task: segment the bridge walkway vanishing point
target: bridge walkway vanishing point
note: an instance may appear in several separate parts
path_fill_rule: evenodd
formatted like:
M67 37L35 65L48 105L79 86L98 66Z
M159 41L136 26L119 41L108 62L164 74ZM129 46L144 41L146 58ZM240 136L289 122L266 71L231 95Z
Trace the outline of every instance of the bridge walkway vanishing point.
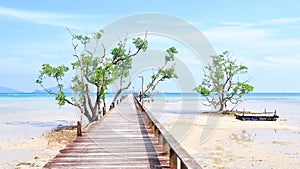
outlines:
M169 159L163 152L163 146L159 145L158 141L145 124L142 114L136 109L132 94L129 96L97 122L90 127L81 137L77 137L77 139L60 152L54 159L46 164L44 168L92 168L144 168L169 168Z

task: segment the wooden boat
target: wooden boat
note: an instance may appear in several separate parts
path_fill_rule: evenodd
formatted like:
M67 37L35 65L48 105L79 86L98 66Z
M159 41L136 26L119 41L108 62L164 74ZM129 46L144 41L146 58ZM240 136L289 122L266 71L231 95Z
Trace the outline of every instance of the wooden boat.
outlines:
M255 113L251 113L243 112L235 113L236 119L238 119L244 121L275 121L280 117L276 114L276 110L275 112L271 112Z

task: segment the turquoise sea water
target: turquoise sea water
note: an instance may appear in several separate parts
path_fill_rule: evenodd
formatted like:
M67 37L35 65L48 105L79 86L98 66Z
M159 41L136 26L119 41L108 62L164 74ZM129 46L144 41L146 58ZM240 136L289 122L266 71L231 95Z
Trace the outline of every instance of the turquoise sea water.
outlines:
M245 94L244 99L300 99L300 93L250 93L246 95ZM155 93L154 96L155 98L164 97L168 99L200 99L202 98L203 99L204 97L197 93ZM0 93L0 99L3 98L7 99L20 98L53 98L53 96L49 94L43 94L23 93ZM107 94L107 98L111 98L115 95L111 94ZM67 96L71 97L73 95L71 94L67 94Z
M251 100L253 99L258 100L256 99L263 100L299 100L300 98L300 93L250 93L243 96L244 101L245 100ZM186 100L190 100L201 99L199 100L205 99L204 97L197 93L156 93L155 95L154 93L154 98L160 99L173 100L183 99Z
M46 94L0 94L0 142L7 143L7 142L12 143L41 136L46 132L51 130L59 125L63 125L76 124L76 121L81 119L77 109L71 106L67 105L63 107L59 107L56 103L53 96ZM300 127L300 93L252 93L244 96L244 101L237 108L241 110L261 112L265 109L268 111L272 111L276 110L281 119L287 119L287 124ZM205 98L196 93L162 93L154 95L154 101L159 103L159 101L167 103L162 105L162 108L167 107L164 113L158 114L159 122L166 123L172 122L172 120L167 120L178 116L178 113L186 114L186 119L190 117L191 113L199 113L207 110L207 108L201 104L205 99ZM291 142L299 140L299 130L281 130L277 131L264 129L257 129L246 131L252 136L254 136L254 142L260 144L264 144L268 141L274 142L274 140L278 142ZM268 146L264 146L265 151L271 151L278 150L285 154L292 154L294 151L299 149L298 144L295 144L290 147L283 145L268 144ZM22 157L18 156L18 154L23 154L21 149L5 151L0 149L0 155L6 156L10 154L15 159L3 160L6 162L10 160L17 160ZM107 96L107 101L112 100L113 94ZM184 102L189 104L183 108L180 104ZM198 108L190 105L200 105ZM298 155L292 158L299 158Z
M59 125L75 124L77 120L81 119L77 109L68 105L61 107L57 106L53 96L46 94L0 94L0 134L1 136L0 141L8 141L13 139L28 138L42 135L45 131L49 131ZM288 123L299 125L300 123L300 93L252 93L245 96L245 101L236 108L254 111L262 111L265 109L273 111L276 109L281 117L288 119ZM196 93L161 93L154 95L154 100L159 101L176 101L180 100L195 101L204 101L203 97ZM111 99L112 101L113 94L109 94L107 97L108 106ZM202 110L195 110L196 113Z
M261 113L265 111L270 112L274 112L275 110L282 120L283 119L287 120L287 124L296 126L300 127L300 93L251 93L243 96L243 101L237 107L233 108L242 111L248 111ZM154 99L161 101L177 101L184 100L186 105L187 104L191 105L191 103L195 105L192 111L194 113L194 109L198 109L195 112L211 111L212 109L203 105L202 103L205 102L205 98L196 93L161 93L154 95ZM234 107L233 105L229 105L226 109L230 109ZM181 111L181 113L190 113L191 111ZM199 109L195 108L198 104L198 108ZM184 109L190 109L185 107Z

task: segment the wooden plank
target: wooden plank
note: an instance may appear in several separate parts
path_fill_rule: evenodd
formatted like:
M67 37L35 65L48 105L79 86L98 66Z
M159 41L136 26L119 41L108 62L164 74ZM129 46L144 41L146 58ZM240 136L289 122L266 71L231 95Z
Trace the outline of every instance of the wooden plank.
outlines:
M155 138L154 134L149 133L150 129L144 123L143 116L134 108L132 95L124 100L114 109L107 113L105 117L90 127L86 133L82 133L82 136L77 138L74 142L61 151L55 158L44 166L44 168L169 168L169 159L163 154L163 146L158 144L158 138Z

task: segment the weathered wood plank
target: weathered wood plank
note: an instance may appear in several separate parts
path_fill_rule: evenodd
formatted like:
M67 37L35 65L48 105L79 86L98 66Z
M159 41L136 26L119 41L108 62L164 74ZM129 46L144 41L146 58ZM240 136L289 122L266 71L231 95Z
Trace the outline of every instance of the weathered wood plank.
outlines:
M148 124L144 124L143 116L135 109L132 95L121 102L117 108L111 110L106 116L89 128L87 132L83 133L81 137L79 137L71 144L64 149L51 161L44 166L44 168L121 168L169 168L169 161L163 152L163 146L158 144L158 138L155 138L154 134L148 133L151 131Z

